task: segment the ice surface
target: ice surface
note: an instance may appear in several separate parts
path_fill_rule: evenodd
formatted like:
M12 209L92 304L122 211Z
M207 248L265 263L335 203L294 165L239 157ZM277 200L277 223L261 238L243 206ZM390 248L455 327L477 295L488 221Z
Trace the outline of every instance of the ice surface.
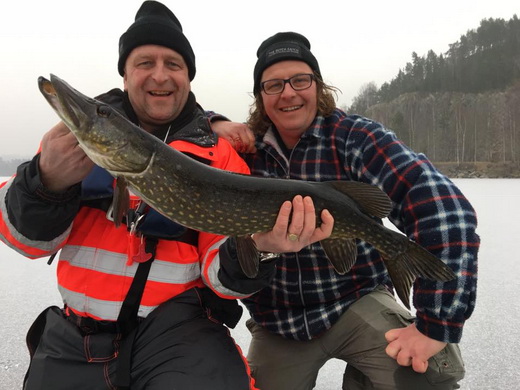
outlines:
M466 378L461 382L461 390L514 390L520 388L520 365L516 355L520 348L520 304L516 294L520 294L520 258L517 246L520 242L520 179L459 179L455 181L477 210L479 221L478 231L482 241L479 257L479 275L477 305L475 311L465 326L461 347L467 370ZM41 310L52 304L61 305L55 282L55 263L50 266L46 265L46 259L28 260L17 254L0 242L0 303L2 310L0 325L0 390L21 389L21 385L28 363L28 355L25 344L25 335L30 325ZM322 369L318 377L317 390L341 389L341 381L345 363L338 360L331 360ZM249 334L243 323L248 316L244 315L239 325L231 333L246 354L249 343Z

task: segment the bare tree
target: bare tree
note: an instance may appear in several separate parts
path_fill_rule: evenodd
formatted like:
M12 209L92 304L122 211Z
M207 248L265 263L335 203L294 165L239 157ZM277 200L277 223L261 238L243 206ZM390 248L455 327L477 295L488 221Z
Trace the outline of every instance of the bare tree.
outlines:
M374 105L378 103L378 88L375 82L372 81L362 85L359 91L357 96L353 100L353 102L350 108L350 112L362 115L366 115L369 108Z

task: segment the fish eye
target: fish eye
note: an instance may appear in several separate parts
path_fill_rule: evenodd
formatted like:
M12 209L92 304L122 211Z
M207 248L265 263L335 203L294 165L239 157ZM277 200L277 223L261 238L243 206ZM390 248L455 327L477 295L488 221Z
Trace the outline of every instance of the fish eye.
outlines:
M109 117L111 113L111 109L107 106L106 105L102 105L98 107L97 112L99 116L104 117Z

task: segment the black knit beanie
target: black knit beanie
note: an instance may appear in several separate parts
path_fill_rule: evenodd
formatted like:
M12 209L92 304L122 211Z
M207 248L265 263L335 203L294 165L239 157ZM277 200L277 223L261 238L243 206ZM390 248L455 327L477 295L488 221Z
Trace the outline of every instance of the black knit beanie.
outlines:
M167 47L177 52L182 55L188 67L189 80L193 80L196 72L195 61L195 55L189 42L182 31L182 27L179 21L171 11L166 6L159 2L155 1L145 1L137 12L134 23L128 29L120 38L119 45L119 53L118 70L120 75L124 76L124 68L126 60L133 49L142 45L153 44Z
M321 77L319 66L316 59L310 50L311 45L307 38L298 33L292 32L280 32L267 39L262 43L257 51L257 62L254 69L254 94L256 95L260 90L260 81L264 70L275 63L286 60L298 60L306 63Z

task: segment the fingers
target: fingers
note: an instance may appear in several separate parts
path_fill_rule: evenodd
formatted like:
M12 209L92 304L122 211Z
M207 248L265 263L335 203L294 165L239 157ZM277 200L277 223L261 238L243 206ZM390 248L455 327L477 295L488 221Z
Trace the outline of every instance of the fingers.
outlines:
M262 233L255 233L255 243L260 251L274 252L279 253L294 252L298 252L303 248L315 242L329 237L332 231L334 220L331 214L325 210L321 213L322 222L321 226L316 227L316 211L312 198L298 195L291 200L283 203L280 209L274 226L271 231Z
M252 153L256 152L255 141L255 137L253 132L247 126L247 130L245 133L247 137L247 140L246 144L248 145L248 153Z
M424 373L427 371L428 365L428 361L421 360L417 358L413 358L412 365L413 370L418 373Z
M389 357L394 358L392 359L397 359L398 354L400 350L400 349L395 343L391 343L386 347L385 351Z
M302 231L303 231L306 214L305 213L305 207L303 198L299 195L292 200L292 213L290 225L288 226L287 233L288 239L291 241L298 241L302 239Z
M304 197L303 202L304 207L303 214L303 228L300 235L300 240L302 245L306 246L326 238L331 235L333 224L333 217L328 211L324 210L322 211L321 215L325 217L325 223L323 220L321 226L317 227L316 212L314 204L310 197Z
M48 150L53 153L64 153L68 151L78 147L79 144L77 139L74 135L69 129L63 122L59 122L59 123L46 133L42 139L42 152L44 153Z
M322 224L318 227L316 227L317 221L315 207L311 197L307 196L304 198L297 196L293 199L292 206L292 217L288 231L288 239L291 241L298 241L301 245L300 249L313 243L329 237L332 232L334 224L334 219L328 210L323 210L321 214Z
M59 192L64 191L72 185L79 182L89 173L93 166L93 163L79 146L79 144L76 138L62 121L45 134L42 140L39 164L41 179L46 188L52 191Z
M415 372L422 373L426 372L428 365L428 357L421 353L412 352L415 350L413 349L407 348L399 338L403 334L405 333L405 328L401 328L397 329L393 329L385 333L385 338L389 343L385 350L388 356L396 360L397 363L402 366L411 366Z
M287 230L291 214L292 207L292 203L289 201L285 201L281 207L274 226L273 231L278 234L284 234Z
M50 133L57 137L70 135L70 136L74 137L70 130L65 124L64 122L59 122L58 124L53 127L50 131Z
M243 132L232 137L230 141L237 152L242 153L252 153L256 152L254 136L253 136L252 132L248 131L247 132Z
M401 353L400 352L397 356L396 360L399 365L402 366L410 366L412 363L412 358L408 355Z
M391 329L385 333L385 338L388 343L390 343L398 338L401 329Z
M211 123L211 127L216 134L230 142L233 147L240 153L252 153L256 152L255 143L255 138L253 133L246 124L226 121L217 121Z
M401 366L411 366L414 371L418 373L423 373L427 371L428 365L428 361L416 356L412 356L404 351L393 347L388 346L386 349L386 353L391 357L396 360L397 363Z
M388 343L389 343L385 350L388 356L392 358L397 360L399 354L401 350L401 345L398 340L402 329L398 328L396 329L391 329L385 333L385 337ZM404 361L404 356L400 358Z
M412 357L407 353L403 350L400 347L397 342L392 342L387 346L386 350L385 350L388 356L396 360L399 365L404 366L410 366L412 363Z
M334 225L334 219L331 213L327 210L322 210L321 216L321 225L315 230L311 239L312 242L319 241L329 237L332 233Z

